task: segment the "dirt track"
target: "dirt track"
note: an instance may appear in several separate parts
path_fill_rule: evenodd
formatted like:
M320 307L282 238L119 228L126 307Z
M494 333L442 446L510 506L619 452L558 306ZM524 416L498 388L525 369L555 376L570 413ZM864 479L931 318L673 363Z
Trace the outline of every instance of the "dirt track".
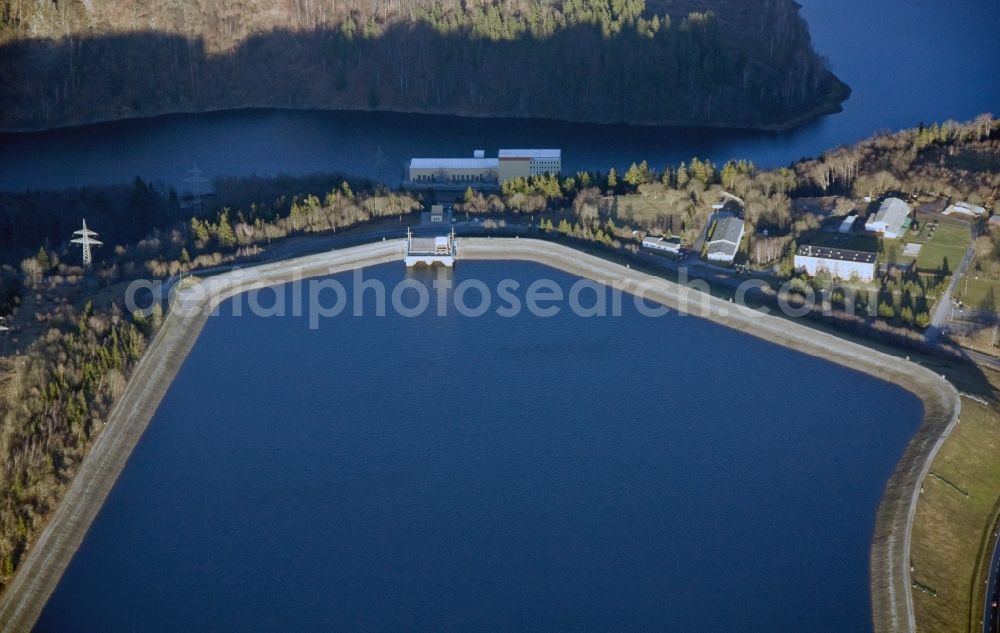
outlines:
M674 309L680 309L779 344L838 363L900 385L918 395L924 403L925 418L888 483L879 509L871 557L872 597L876 632L914 631L909 564L910 532L920 484L942 442L958 418L960 404L956 390L946 380L922 367L785 319L769 316L557 244L533 240L468 238L458 240L459 259L530 260L617 287ZM177 299L109 417L105 427L58 508L0 600L0 622L4 631L30 631L131 453L207 320L207 313L227 297L248 290L402 259L402 241L393 240L259 266L213 277L200 286L208 291L193 298L189 292L183 310Z

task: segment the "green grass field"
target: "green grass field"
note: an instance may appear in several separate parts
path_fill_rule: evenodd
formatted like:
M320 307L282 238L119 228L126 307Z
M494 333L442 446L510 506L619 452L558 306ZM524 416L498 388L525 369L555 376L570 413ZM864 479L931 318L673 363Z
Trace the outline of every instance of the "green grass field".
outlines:
M969 631L972 623L978 624L984 590L978 581L980 562L988 545L990 529L1000 507L1000 415L994 410L963 397L960 421L932 464L931 474L925 479L913 527L911 556L914 582L920 585L912 590L919 633Z
M956 289L955 298L963 302L965 306L978 310L991 310L996 311L1000 310L1000 280L994 279L988 279L980 275L978 279L974 273L969 273L959 283Z
M899 240L901 252L906 242L916 242L924 245L916 259L917 270L924 272L936 272L942 270L946 264L949 273L957 267L963 258L971 238L968 226L962 223L954 222L941 222L938 226L933 239L928 238L928 228L926 222L922 228L919 235L914 238L909 235Z

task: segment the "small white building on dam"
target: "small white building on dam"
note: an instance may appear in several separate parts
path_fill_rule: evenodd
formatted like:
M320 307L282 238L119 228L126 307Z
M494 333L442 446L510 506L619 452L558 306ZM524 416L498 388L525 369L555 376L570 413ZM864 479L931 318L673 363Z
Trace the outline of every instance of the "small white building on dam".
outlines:
M408 231L404 254L404 262L407 267L414 267L420 265L432 266L437 264L452 268L457 252L454 232L448 235L431 237L415 237Z

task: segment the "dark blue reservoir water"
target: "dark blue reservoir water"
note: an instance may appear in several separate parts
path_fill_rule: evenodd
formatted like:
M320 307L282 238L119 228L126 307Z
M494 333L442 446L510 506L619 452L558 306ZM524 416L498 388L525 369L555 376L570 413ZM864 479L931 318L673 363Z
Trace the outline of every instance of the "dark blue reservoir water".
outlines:
M209 176L289 173L340 172L394 184L401 179L405 162L413 156L471 156L474 149L485 149L492 156L499 147L561 147L564 171L621 169L646 158L656 168L696 156L722 162L731 158L747 158L764 167L775 167L865 138L880 130L894 130L937 121L970 119L983 112L1000 113L1000 38L992 37L987 25L1000 23L1000 4L994 0L800 0L818 53L828 57L833 71L854 90L843 111L785 133L740 132L731 130L579 124L519 119L472 119L380 113L250 111L164 117L37 133L0 135L0 189L44 188L128 182L136 176L180 187L195 162Z
M309 329L307 317L234 317L232 301L206 327L41 617L38 631L712 631L869 631L868 558L875 513L885 483L922 414L919 400L893 385L690 316L644 317L626 296L622 316L580 318L563 306L555 317L499 316L499 299L479 318L460 316L451 306L448 316L374 316L371 291L363 319L345 313ZM480 279L491 289L504 277L526 284L546 276L568 289L576 278L532 263L462 261L453 280ZM430 272L406 273L400 263L364 271L391 287L408 276L429 284ZM352 276L336 276L351 293Z

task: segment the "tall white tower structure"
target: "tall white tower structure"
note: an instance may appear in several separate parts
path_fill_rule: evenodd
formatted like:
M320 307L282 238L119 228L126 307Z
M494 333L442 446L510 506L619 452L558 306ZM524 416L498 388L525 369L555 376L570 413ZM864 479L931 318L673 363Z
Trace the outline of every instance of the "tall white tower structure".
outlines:
M200 198L203 194L204 185L208 183L208 179L202 176L203 171L198 168L197 163L194 163L193 168L188 172L190 175L182 181L191 186L190 192L195 196Z
M74 232L74 235L79 235L80 237L71 240L71 242L82 245L83 257L83 266L89 266L92 262L91 246L101 246L103 243L93 238L99 234L88 229L84 218L82 228Z
M0 330L4 335L2 344L0 344L0 355L4 354L8 335L10 328L4 325L5 317L0 317Z

